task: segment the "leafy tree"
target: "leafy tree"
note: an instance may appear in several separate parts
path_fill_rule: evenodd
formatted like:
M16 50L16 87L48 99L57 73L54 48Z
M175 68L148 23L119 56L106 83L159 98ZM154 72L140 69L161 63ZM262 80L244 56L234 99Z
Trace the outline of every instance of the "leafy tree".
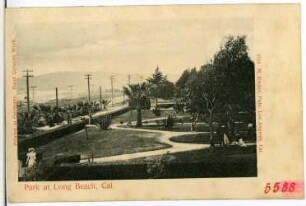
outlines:
M129 100L129 104L132 109L136 109L137 111L137 120L136 127L141 127L142 125L142 115L141 110L144 109L149 109L150 107L150 101L149 96L148 85L145 83L141 83L143 84L131 84L126 87L123 87L124 94L128 97Z
M192 68L194 69L188 69L184 70L182 74L175 84L176 92L176 96L182 96L182 91L185 89L188 82L191 76L195 74L196 72L196 68Z
M213 145L213 123L216 112L223 113L223 117L220 121L228 121L232 118L231 114L235 113L235 110L246 110L251 113L255 113L255 83L254 64L250 59L248 55L248 50L244 36L235 37L227 37L225 44L221 46L220 50L215 54L213 60L203 65L199 71L194 70L193 73L185 71L179 80L176 84L177 89L179 89L179 93L177 93L182 99L188 111L192 116L194 126L199 116L207 117L209 121L211 145Z
M153 77L148 78L147 80L149 88L150 96L154 98L152 99L155 99L156 108L158 105L158 98L167 99L169 99L173 97L174 91L174 84L171 82L167 80L167 76L164 76L160 70L158 66L155 70L155 71L152 76Z
M213 126L213 117L216 110L221 111L223 108L223 104L222 93L220 93L220 87L219 83L216 78L217 78L216 70L215 70L213 65L208 63L201 68L197 73L195 78L191 79L189 82L189 88L187 96L190 99L187 105L190 112L197 117L192 118L198 118L201 116L208 119L209 126L210 130L210 137L211 145L213 145L213 133L214 135Z
M188 85L193 78L195 78L197 73L196 68L192 68L194 69L185 69L181 76L175 84L175 99L174 97L175 104L174 109L175 107L176 112L184 112L184 104L185 104L187 99L186 99L188 91Z
M29 134L34 132L32 125L33 127L33 117L29 117L27 112L23 112L25 113L18 113L17 124L18 135L19 134Z
M213 61L214 66L219 79L219 83L222 83L221 91L223 95L223 98L227 100L227 104L226 107L230 107L245 110L252 114L255 110L255 70L253 62L248 55L248 48L246 44L246 36L236 36L238 37L228 36L225 43L215 55Z

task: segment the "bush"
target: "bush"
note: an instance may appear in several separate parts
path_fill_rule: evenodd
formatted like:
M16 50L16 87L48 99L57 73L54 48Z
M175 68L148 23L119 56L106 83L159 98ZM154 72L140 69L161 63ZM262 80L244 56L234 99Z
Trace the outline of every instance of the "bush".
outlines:
M99 127L103 130L107 130L111 124L111 117L109 116L104 116L102 117L101 117L97 120L99 125L101 126Z
M27 114L23 114L19 113L18 116L17 122L17 126L18 134L30 134L34 132L33 128L32 127L32 121L28 119L28 118Z
M151 111L156 115L154 116L159 116L157 117L161 116L161 110L156 107Z
M73 163L79 163L81 158L81 156L79 155L69 155L67 156L55 156L54 166L55 165L61 165L63 163L68 163L66 164Z
M161 177L164 172L165 161L164 163L163 159L163 155L161 156L157 156L152 160L147 162L147 171L146 169L149 178L157 178Z
M175 121L173 117L169 115L166 119L165 122L165 127L168 129L172 129L174 125Z

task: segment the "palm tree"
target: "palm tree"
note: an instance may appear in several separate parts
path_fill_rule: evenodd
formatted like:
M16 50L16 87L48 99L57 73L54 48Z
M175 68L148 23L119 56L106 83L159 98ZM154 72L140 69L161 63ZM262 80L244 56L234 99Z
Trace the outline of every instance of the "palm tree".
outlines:
M102 103L103 109L107 109L107 105L112 101L105 99L103 99L101 105Z
M44 117L47 122L47 123L50 127L54 126L54 123L59 123L63 121L64 119L64 113L63 108L58 108L57 110L56 106L53 106L45 104L39 104L33 106L34 111L36 111L39 115Z
M150 102L148 90L148 87L146 83L141 83L143 84L131 84L126 87L123 87L124 94L128 97L129 101L129 105L132 109L136 109L137 113L137 120L136 127L141 127L142 125L142 116L141 109L149 109L150 107Z

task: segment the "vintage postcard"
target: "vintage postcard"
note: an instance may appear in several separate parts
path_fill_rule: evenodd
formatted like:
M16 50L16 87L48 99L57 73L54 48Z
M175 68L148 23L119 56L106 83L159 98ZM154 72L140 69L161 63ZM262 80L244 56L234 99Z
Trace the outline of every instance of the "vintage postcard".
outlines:
M301 64L300 4L237 4L233 5L184 5L50 8L9 8L5 10L6 98L6 132L8 201L13 202L89 201L122 200L243 199L300 199L304 197L302 119Z

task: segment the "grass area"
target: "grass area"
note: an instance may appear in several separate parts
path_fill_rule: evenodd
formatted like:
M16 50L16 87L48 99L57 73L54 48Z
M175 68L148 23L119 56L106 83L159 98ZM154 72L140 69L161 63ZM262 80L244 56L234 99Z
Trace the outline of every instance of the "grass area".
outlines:
M36 148L37 152L43 152L43 159L54 158L55 155L63 153L69 155L89 155L93 152L95 157L102 157L123 154L132 153L155 150L171 147L169 145L158 141L159 134L147 132L135 131L107 130L100 130L93 128L90 129L88 129L88 142L86 139L86 134L84 130L80 131L80 132L65 136L46 145Z
M175 142L182 143L186 143L203 144L210 144L210 134L208 133L204 133L206 134L192 134L182 135L170 138L170 140ZM219 144L219 141L222 141L222 139L219 140L215 132L213 139L214 144ZM243 139L245 143L254 143L257 142L253 139Z
M190 132L191 130L191 124L186 124L176 123L173 127L172 129L166 129L165 126L161 125L148 125L144 124L142 128L144 129L161 130L171 131L178 132ZM206 123L202 124L197 124L195 128L195 131L198 132L209 132L209 128L208 124L204 124Z
M136 110L132 110L132 111L127 112L119 116L113 118L112 121L114 123L118 123L123 122L123 124L129 122L127 121L132 121L132 122L137 120L137 114ZM161 110L161 116L157 116L151 111L153 110L144 110L146 109L142 110L142 118L144 122L146 120L144 119L160 118L165 117L169 115L173 115L176 113L172 110ZM175 114L178 115L180 114Z
M256 145L244 147L242 147L235 145L224 147L211 147L204 149L185 152L181 152L177 153L162 155L133 159L128 161L121 161L120 163L130 164L131 163L136 164L150 161L162 156L169 156L164 159L167 159L167 164L178 163L216 163L233 162L242 161L248 159L256 159Z
M257 167L256 146L240 147L234 146L220 148L212 147L205 149L162 155L140 158L124 161L111 162L99 164L87 165L75 165L43 167L37 169L37 173L34 177L34 180L39 181L80 180L99 180L134 179L155 179L200 178L235 177L257 177ZM20 179L20 181L33 181L32 177L27 179Z
M197 134L183 135L170 138L171 141L182 143L187 143L204 144L210 144L210 134L208 133L206 134Z
M149 178L159 178L163 179L176 178L195 178L230 177L257 177L257 165L256 146L255 146L241 147L237 146L219 147L212 147L205 149L169 154L133 159L133 160L117 162L117 166L128 165L133 165L138 166L145 164L150 165L154 165L153 172L149 173Z

